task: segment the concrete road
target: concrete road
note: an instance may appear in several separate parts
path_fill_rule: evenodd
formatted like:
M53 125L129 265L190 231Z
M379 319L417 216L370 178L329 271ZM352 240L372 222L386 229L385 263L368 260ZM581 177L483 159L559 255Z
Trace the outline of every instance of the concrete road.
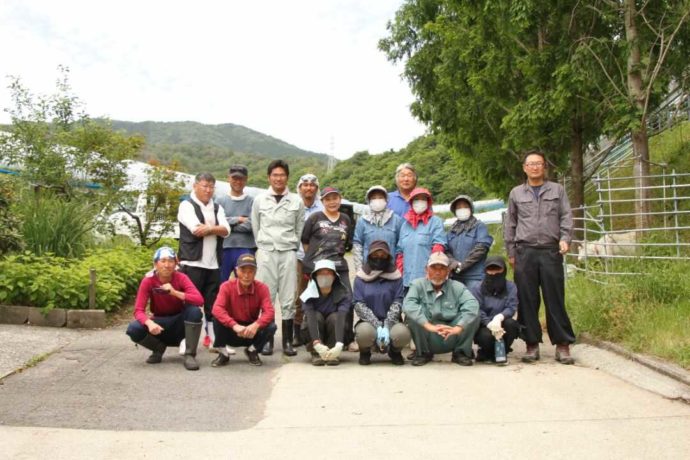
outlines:
M632 362L585 345L575 346L576 367L554 363L551 347L544 347L542 361L535 365L521 365L514 357L508 367L478 364L470 368L458 367L443 356L423 368L394 367L381 357L368 367L358 366L356 353L345 353L341 367L314 368L302 347L297 357L287 359L278 354L264 359L265 365L259 369L249 365L240 351L226 368L211 368L212 354L200 349L201 371L187 372L175 350L168 350L161 365L145 365L146 351L135 348L124 334L124 325L104 330L78 333L38 365L0 380L0 458L100 459L145 458L366 458L387 457L420 458L687 458L690 454L690 405L673 398L688 398L689 388ZM15 339L0 345L3 354L34 328L4 325L0 331Z

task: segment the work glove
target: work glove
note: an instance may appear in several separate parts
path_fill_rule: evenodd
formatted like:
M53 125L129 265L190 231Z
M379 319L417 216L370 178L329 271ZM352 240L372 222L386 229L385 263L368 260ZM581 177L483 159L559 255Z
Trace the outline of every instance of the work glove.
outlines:
M487 327L492 333L497 340L501 339L505 332L502 327L502 323L504 319L504 314L497 314L487 325Z
M329 352L329 348L325 345L322 343L318 343L313 346L315 352L318 353L321 358L325 360L326 359Z
M323 359L327 361L332 361L338 359L342 351L344 344L341 342L337 342L331 349L326 352L325 356L322 356Z

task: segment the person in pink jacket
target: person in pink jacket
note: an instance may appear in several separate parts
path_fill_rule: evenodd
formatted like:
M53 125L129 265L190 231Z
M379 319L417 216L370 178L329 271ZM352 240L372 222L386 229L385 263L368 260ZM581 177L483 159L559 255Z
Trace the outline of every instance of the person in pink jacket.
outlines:
M201 330L202 312L200 308L204 304L204 299L187 275L176 270L177 260L175 252L172 248L164 246L156 251L153 258L154 270L146 274L139 287L135 303L134 312L135 320L130 323L126 332L132 341L152 351L146 362L150 364L160 363L167 346L178 346L184 338L186 344L184 358L184 367L189 370L199 370L195 357ZM150 315L145 312L148 303Z

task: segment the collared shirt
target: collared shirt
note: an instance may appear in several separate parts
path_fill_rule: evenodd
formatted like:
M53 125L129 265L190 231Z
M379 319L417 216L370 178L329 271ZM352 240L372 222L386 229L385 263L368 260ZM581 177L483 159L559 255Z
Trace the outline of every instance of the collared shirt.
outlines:
M150 271L143 279L140 284L135 301L134 314L135 319L143 325L149 318L146 313L146 307L149 303L149 309L154 319L163 316L170 316L178 314L184 310L185 305L203 305L204 299L192 282L184 273L174 271L170 283L173 288L177 291L184 292L185 296L184 301L170 294L154 292L154 288L159 288L164 284L158 277L155 271Z
M277 203L273 195L273 191L269 188L269 190L257 196L254 200L251 217L252 229L258 249L269 251L283 251L292 250L296 251L299 247L300 239L304 225L304 204L299 196L288 192L286 188L282 199Z
M573 227L572 213L566 192L560 184L546 180L539 191L539 199L535 197L532 187L525 183L517 186L512 189L509 195L507 214L504 229L504 240L509 257L514 257L516 247L521 244L528 246L549 248L550 247L557 248L560 240L570 243Z
M185 265L209 269L215 269L219 268L219 263L216 254L217 235L211 234L205 236L203 240L202 253L202 260L192 261L185 260L180 262L181 265ZM219 206L218 211L214 216L214 202L211 198L207 204L203 204L192 191L190 197L196 204L200 206L206 223L213 226L217 220L218 225L225 227L230 234L230 228L224 214L223 208ZM189 201L185 200L180 203L178 211L178 221L193 233L195 228L202 224L195 213L193 205Z
M388 193L388 198L387 207L400 217L404 217L404 216L410 208L410 205L406 199L402 196L398 190Z
M452 326L458 325L464 328L478 317L479 304L471 293L462 283L452 280L447 280L438 292L427 278L420 278L413 281L403 304L403 310L411 321L415 321L422 326L428 322L435 324L446 324Z
M239 323L251 323L256 321L261 329L273 322L275 313L270 294L269 288L263 283L255 280L247 289L243 288L238 279L232 279L221 284L212 311L213 317L226 327L230 328Z

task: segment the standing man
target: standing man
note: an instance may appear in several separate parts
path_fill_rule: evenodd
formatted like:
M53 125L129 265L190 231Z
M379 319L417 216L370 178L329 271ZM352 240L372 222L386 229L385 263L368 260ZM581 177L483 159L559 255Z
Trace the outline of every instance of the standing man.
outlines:
M248 169L242 165L234 165L229 168L228 179L230 186L229 194L219 197L216 201L223 208L231 233L223 241L223 252L221 272L221 282L227 281L230 275L234 271L238 259L241 255L249 253L253 255L256 251L256 246L250 220L253 198L244 193L248 177Z
M309 216L315 212L323 210L323 205L318 195L319 189L319 182L317 177L313 174L306 174L301 176L297 183L297 190L303 202L305 209L305 223ZM304 274L303 266L303 262L305 254L303 246L300 241L300 247L297 253L297 277L296 308L294 320L294 336L292 346L297 347L302 344L300 330L303 318L302 302L299 297L306 288L309 280L309 276Z
M565 308L563 256L568 250L571 240L573 222L568 198L562 185L546 180L547 163L544 153L532 150L524 156L523 170L527 177L526 182L513 188L510 192L504 234L504 238L510 264L514 269L514 278L518 291L518 321L523 328L527 351L521 361L531 363L539 359L539 344L542 340L542 332L539 320L540 296L540 286L546 308L547 329L551 342L556 345L556 360L564 364L574 364L568 345L575 341L575 336Z
M388 198L387 207L402 218L410 209L409 199L411 193L415 188L417 184L417 174L415 168L409 163L402 163L396 169L395 178L397 190L388 194Z
M189 198L181 202L178 210L179 234L180 232L179 248L180 270L188 276L202 295L204 299L205 329L206 333L203 343L205 347L210 347L211 341L209 324L212 324L212 309L220 284L220 262L222 258L222 250L223 238L230 234L230 230L225 216L219 205L213 201L216 180L211 173L199 173L195 178L192 192Z
M267 191L256 197L253 204L251 217L252 229L257 246L257 279L269 286L272 301L279 300L282 320L281 328L283 352L286 356L293 356L297 354L292 345L294 329L296 282L295 268L297 263L297 253L304 224L304 205L300 197L288 191L289 167L284 160L273 160L267 167L269 186ZM273 340L271 339L262 350L262 354L269 355L273 353Z
M440 251L429 256L426 269L426 277L412 281L409 291L403 302L403 310L407 316L407 321L417 348L412 365L417 366L425 365L433 359L434 354L452 352L452 362L462 366L472 366L472 344L474 336L479 325L478 302L467 288L460 282L449 279L450 259Z

